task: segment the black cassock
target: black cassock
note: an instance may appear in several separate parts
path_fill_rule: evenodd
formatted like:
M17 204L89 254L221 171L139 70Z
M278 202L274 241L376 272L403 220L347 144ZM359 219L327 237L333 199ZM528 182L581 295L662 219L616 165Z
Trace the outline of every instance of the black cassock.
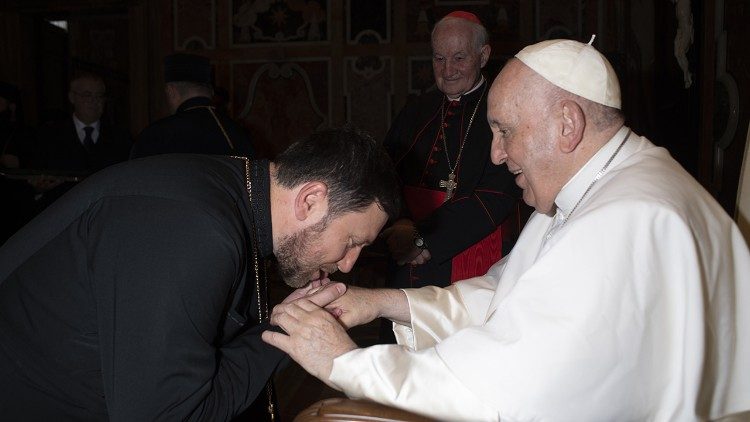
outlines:
M416 221L417 228L432 256L426 264L397 266L391 262L392 275L387 282L392 287L419 287L427 285L448 286L451 282L484 274L491 264L500 258L503 246L501 225L511 213L516 211L518 191L512 176L505 165L495 167L490 160L491 132L486 117L488 84L485 80L479 87L455 101L449 101L441 92L436 91L422 95L402 109L387 134L384 144L396 163L398 172L404 187L404 215ZM446 190L440 183L446 183L451 169L455 170L457 188L449 202L442 202ZM457 156L468 128L468 134L457 164ZM445 134L445 145L442 137L441 124ZM510 239L505 236L506 248Z
M81 182L17 233L0 250L0 414L8 420L112 420L135 421L160 420L229 420L257 399L266 402L266 383L284 354L260 339L266 323L259 323L259 308L266 312L264 259L272 255L268 161L252 161L253 199L251 208L246 190L245 159L199 155L166 155L114 165ZM254 245L259 257L258 286L253 256ZM261 415L246 420L262 420L266 403L260 405Z
M138 158L152 155L168 153L190 153L243 156L253 158L254 152L251 142L242 127L229 118L226 114L211 106L211 100L206 97L194 97L183 102L178 108L174 114L159 120L146 127L137 137L130 153L130 158Z

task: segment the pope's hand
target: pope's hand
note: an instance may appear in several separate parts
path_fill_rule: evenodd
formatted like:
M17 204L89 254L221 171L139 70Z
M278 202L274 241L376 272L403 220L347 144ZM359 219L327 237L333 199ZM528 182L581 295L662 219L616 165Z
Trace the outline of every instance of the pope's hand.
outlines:
M276 325L283 329L285 333L266 331L261 335L263 340L285 352L308 372L335 388L328 380L332 367L333 360L340 355L357 348L356 344L349 338L344 329L334 316L319 305L329 303L346 292L346 286L340 283L331 283L312 294L287 303L283 303L275 306L270 320L271 324Z
M330 313L339 318L339 322L347 329L368 323L382 315L382 310L380 304L380 298L377 294L377 290L370 289L353 286L348 286L346 293L334 300L325 307Z

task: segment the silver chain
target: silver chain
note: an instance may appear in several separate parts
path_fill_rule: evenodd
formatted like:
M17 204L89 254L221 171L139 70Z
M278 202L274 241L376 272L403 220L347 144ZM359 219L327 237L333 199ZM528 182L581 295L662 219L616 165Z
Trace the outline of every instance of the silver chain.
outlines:
M450 174L455 174L455 171L459 163L467 138L480 104L487 88L488 83L486 81L484 84L483 90L475 106L462 141L461 141L455 163L452 167L451 164L448 152L446 137L444 128L447 112L445 109L445 98L441 105L441 119L440 131L442 138L443 145ZM460 132L459 134L459 140L460 138Z
M632 132L630 129L627 134L623 140L602 168L596 175L591 183L569 213L565 216L561 224L559 225L558 230L565 224L573 213L578 207L593 187L601 178L605 173L609 166L625 144L629 137Z

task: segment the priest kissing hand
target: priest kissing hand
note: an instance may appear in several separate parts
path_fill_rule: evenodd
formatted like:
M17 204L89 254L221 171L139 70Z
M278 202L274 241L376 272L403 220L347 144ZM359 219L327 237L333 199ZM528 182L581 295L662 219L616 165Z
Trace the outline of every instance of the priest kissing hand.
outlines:
M404 292L397 289L370 289L329 282L318 285L309 285L294 292L280 304L274 307L270 323L283 329L285 333L266 331L262 334L263 340L288 354L308 372L330 385L328 379L335 358L358 347L346 333L345 329L370 322L376 318L383 317L404 325L410 325L410 317L408 301Z
M312 375L329 384L333 388L337 388L328 382L334 359L347 352L356 349L357 345L353 342L335 316L322 307L339 297L346 291L346 286L340 283L331 283L311 294L275 306L271 315L270 323L283 329L285 333L270 331L263 332L262 338L265 342L278 348L286 353Z

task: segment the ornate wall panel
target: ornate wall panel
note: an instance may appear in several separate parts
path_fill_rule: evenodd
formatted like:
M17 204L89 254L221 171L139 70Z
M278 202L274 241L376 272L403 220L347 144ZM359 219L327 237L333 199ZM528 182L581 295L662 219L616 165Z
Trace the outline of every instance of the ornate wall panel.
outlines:
M291 62L250 61L232 62L231 67L232 90L234 94L234 114L249 132L259 151L266 156L272 156L283 150L295 140L308 135L313 131L330 124L330 61L327 57Z
M230 5L231 27L231 45L236 46L261 45L271 43L281 43L300 42L311 43L328 42L330 38L329 30L330 14L330 0L231 0Z
M420 56L416 57L409 57L408 62L408 78L409 84L408 91L409 95L418 95L435 89L434 83L434 76L432 66L432 58L429 56Z
M519 25L520 7L520 0L498 0L494 1L486 0L435 0L431 1L419 0L408 0L406 13L407 26L407 42L429 42L430 34L435 22L450 12L457 10L463 10L471 12L477 15L486 27L492 40L515 41L520 39Z
M392 113L393 77L392 57L367 56L365 57L346 57L344 63L344 93L346 100L346 106L347 120L368 131L379 141L383 139L390 125Z
M562 2L558 0L536 0L535 7L535 38L539 40L565 38L570 39L581 40L583 36L582 32L583 24L583 0Z
M174 50L182 50L215 49L215 37L216 5L214 0L174 0L173 4Z
M391 0L347 0L347 25L346 30L347 42L350 44L361 44L376 43L387 44L391 42Z

